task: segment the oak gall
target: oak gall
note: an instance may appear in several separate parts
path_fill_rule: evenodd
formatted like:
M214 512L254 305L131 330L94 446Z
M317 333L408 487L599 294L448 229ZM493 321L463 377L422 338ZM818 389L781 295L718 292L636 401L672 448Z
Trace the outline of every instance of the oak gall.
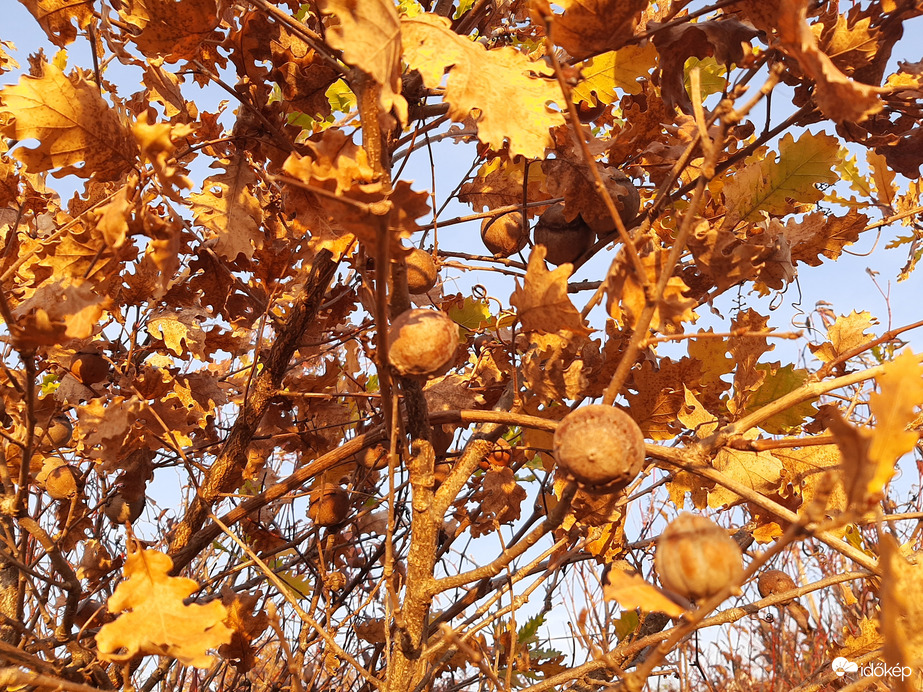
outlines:
M400 375L423 379L441 374L453 364L458 345L458 326L443 313L428 309L413 309L403 313L394 320L390 332L389 362Z
M633 419L620 409L604 405L587 405L579 408L569 414L559 423L553 438L554 456L560 469L584 485L586 491L600 493L614 492L627 486L643 469L645 461L645 451L643 434Z
M698 600L712 597L729 586L739 584L743 574L742 552L736 541L723 529L708 518L690 513L682 513L668 525L657 541L655 557L655 566L663 587L689 600Z

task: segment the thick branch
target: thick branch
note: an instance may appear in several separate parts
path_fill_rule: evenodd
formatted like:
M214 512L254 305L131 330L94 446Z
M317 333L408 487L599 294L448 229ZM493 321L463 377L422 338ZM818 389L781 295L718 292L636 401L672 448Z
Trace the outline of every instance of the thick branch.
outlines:
M308 279L293 304L288 318L267 356L262 362L263 367L253 380L249 394L221 452L206 474L203 482L172 538L170 548L171 555L178 556L201 528L211 507L222 495L235 489L240 483L242 470L246 464L246 451L260 422L283 378L300 338L310 323L314 320L337 267L329 251L323 249L316 257ZM183 552L187 562L192 556ZM179 561L174 567L179 570Z

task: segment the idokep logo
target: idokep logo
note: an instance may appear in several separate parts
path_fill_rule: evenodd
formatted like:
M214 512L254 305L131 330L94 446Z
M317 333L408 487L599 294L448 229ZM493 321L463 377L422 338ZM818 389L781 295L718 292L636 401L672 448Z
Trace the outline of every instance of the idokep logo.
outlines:
M862 677L894 677L903 680L909 679L912 674L912 669L908 666L887 666L880 662L868 664L860 668L858 664L849 660L844 657L837 657L832 662L831 667L838 677L841 677L848 673L858 672Z
M854 672L858 671L858 664L843 657L836 657L832 663L832 668L837 676L841 677L849 672Z

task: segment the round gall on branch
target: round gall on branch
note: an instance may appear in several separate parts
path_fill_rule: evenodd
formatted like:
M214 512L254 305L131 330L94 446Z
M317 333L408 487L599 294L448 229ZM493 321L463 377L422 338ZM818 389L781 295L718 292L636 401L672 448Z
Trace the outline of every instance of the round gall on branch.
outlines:
M689 513L683 513L670 523L658 539L655 556L655 566L663 587L689 600L698 600L713 596L732 584L739 582L743 574L742 552L736 541L723 529L707 518Z
M584 485L586 491L601 493L614 492L627 486L643 469L645 461L644 435L632 418L620 409L604 405L589 405L577 409L565 417L558 426L553 439L554 455L559 468Z
M435 264L430 253L416 247L410 251L404 260L407 272L408 291L412 294L424 294L431 290L437 282L438 274Z
M528 225L524 229L522 214L518 212L510 212L494 219L490 218L484 219L481 226L481 237L484 244L491 253L496 257L506 258L520 251L526 246L528 237Z
M391 327L390 335L389 362L401 376L425 378L441 374L449 368L454 360L458 345L458 326L443 313L428 309L413 309L403 313L395 319Z

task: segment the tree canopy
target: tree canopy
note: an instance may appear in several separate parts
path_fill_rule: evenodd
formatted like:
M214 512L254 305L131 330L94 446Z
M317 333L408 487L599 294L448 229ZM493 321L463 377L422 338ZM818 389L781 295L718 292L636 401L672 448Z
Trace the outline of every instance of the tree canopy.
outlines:
M0 40L0 150L0 339L0 437L0 683L7 689L447 691L643 689L676 674L682 689L805 690L857 681L907 691L923 684L920 499L923 362L907 342L923 322L893 324L866 311L819 310L810 331L778 331L760 306L824 263L838 262L853 244L907 254L897 280L920 282L923 63L903 60L920 1L744 0L558 0L21 0L57 51L18 55L11 35ZM89 45L89 63L69 66L72 45Z

